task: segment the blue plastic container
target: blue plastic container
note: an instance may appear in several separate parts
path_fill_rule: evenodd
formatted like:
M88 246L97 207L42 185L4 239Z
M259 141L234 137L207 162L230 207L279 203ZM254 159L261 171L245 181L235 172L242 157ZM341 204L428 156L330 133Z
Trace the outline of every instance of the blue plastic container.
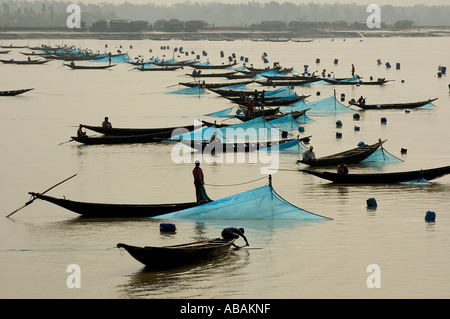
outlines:
M169 223L161 223L160 226L160 232L174 232L176 231L176 227L175 224Z
M441 68L441 74L444 75L446 74L446 70L447 68L443 66Z
M400 63L396 63L396 69L399 70L400 70Z
M387 63L385 64L387 68L391 68L391 66L389 62L385 62Z
M288 136L288 132L286 131L282 131L282 138L287 138Z
M340 132L336 132L336 138L342 138L342 133Z
M340 128L340 126L341 128L343 124L341 120L337 120L336 123L336 127Z
M388 123L387 122L387 119L384 117L381 118L381 123L384 124Z
M299 126L298 131L303 133L304 131L305 133L305 128L303 126Z
M435 212L429 211L427 211L425 216L425 220L428 221L435 221L436 216Z
M375 199L376 198L370 198L366 200L367 204L367 207L374 208L372 207L377 207L377 203Z
M360 131L360 127L357 125L354 126L354 131Z

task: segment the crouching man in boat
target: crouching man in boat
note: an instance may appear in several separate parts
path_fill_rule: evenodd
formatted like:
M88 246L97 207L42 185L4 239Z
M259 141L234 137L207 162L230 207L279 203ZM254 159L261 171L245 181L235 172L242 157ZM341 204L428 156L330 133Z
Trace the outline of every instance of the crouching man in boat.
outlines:
M105 117L104 122L103 120L102 127L105 129L111 129L112 127L111 123L109 122L109 118L107 117Z
M222 234L221 234L224 239L237 239L240 237L241 237L245 240L246 244L245 246L240 247L236 245L233 243L232 245L236 248L238 249L244 247L249 246L248 240L247 239L244 234L244 228L228 227L224 229L223 228Z
M349 173L348 167L346 166L344 162L342 162L337 168L337 172L340 174L344 174L344 175Z
M77 135L80 139L81 138L87 137L87 135L85 131L82 130L83 126L84 125L80 124L78 129L77 131Z

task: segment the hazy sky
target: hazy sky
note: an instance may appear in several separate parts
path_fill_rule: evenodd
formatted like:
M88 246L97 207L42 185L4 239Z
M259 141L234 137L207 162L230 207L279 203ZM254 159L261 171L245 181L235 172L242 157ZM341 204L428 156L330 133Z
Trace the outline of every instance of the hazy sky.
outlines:
M417 4L436 5L450 5L450 0L381 0L276 0L274 1L282 3L285 2L290 2L298 4L303 3L311 3L309 2L320 3L353 3L361 5L367 5L372 4L384 5L388 4L396 6L412 6ZM150 3L170 5L176 3L181 3L188 2L187 0L127 0L128 3L139 4ZM242 3L251 2L268 3L275 0L249 0L251 1L236 0L192 0L189 2L193 3L197 2L202 3L220 2L223 3ZM80 0L80 2L89 3L98 3L104 2L118 4L124 3L125 0Z

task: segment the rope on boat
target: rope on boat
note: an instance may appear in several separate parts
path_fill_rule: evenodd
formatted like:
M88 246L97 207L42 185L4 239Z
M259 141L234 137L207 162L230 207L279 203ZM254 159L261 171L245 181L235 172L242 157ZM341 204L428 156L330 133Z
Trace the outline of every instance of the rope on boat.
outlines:
M249 181L240 183L232 184L215 185L211 184L206 184L204 185L211 186L215 186L219 187L226 186L236 186L252 183L260 180L265 179L268 177L266 176L253 180Z

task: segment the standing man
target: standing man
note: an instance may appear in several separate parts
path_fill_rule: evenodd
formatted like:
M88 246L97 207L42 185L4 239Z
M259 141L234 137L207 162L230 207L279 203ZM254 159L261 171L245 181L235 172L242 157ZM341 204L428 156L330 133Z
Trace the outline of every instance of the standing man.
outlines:
M353 78L355 75L355 68L353 64L352 63L352 67L351 72Z
M204 186L204 177L202 169L200 167L200 162L197 160L195 163L195 167L192 172L193 173L195 189L196 189L196 198L198 203L203 202L208 202L212 201L208 196L206 193Z

